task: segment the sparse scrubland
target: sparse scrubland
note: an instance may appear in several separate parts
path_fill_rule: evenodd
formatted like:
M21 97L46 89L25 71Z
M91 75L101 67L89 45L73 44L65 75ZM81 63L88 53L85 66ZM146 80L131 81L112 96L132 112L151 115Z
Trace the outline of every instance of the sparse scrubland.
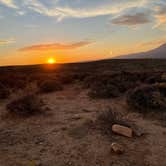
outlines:
M58 91L62 90L63 88L61 84L62 83L57 82L59 81L53 80L48 80L44 81L38 84L39 90L41 93L46 93Z
M94 62L74 64L65 64L11 67L4 67L0 68L0 115L1 119L0 130L0 165L5 166L21 166L25 165L44 166L95 166L99 165L108 166L166 166L166 155L166 142L165 138L166 132L166 60L107 60Z
M166 98L164 94L163 95L165 88L164 90L164 86L162 89L160 84L156 84L158 85L144 85L140 86L129 92L127 97L127 101L129 105L130 106L138 110L142 111L142 113L149 111L165 111L166 107Z
M4 87L6 86L2 84L0 84L0 98L1 100L4 99L8 98L10 93L8 88Z
M27 117L37 114L41 113L43 109L42 106L43 108L44 102L38 97L40 96L30 94L28 95L22 96L17 98L13 100L9 103L8 102L6 109L7 107L7 111L11 114L14 114L15 115Z

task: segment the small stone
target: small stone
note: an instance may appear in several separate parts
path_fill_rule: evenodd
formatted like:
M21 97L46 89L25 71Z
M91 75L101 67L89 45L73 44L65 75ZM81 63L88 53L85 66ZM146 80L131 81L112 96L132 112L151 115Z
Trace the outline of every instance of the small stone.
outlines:
M68 129L66 128L68 127L64 126L60 129L64 131Z
M117 154L123 154L124 152L124 147L121 145L117 143L112 143L111 146L111 151L112 151Z
M130 137L130 139L133 135L133 132L131 128L124 126L116 124L112 125L112 130L114 133L128 137Z
M82 111L88 113L93 111L87 109L83 109Z
M134 135L138 137L140 137L144 135L145 134L144 130L139 128L135 128L134 131Z
M82 117L79 115L77 114L73 116L72 119L73 120L80 120Z
M161 77L161 80L165 82L166 80L166 73L163 73Z

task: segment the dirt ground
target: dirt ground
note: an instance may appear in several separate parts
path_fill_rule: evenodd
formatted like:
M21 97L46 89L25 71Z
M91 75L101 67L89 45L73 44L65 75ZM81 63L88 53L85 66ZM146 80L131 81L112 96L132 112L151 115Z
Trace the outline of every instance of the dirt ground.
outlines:
M92 100L87 95L87 91L81 88L77 85L70 85L65 87L63 91L42 95L42 97L46 103L49 109L43 114L24 119L18 118L5 117L5 104L9 101L6 101L0 104L0 112L1 116L0 129L0 166L166 166L166 128L160 124L158 120L144 118L144 116L139 113L128 111L127 107L123 98L110 99L104 100ZM98 130L92 127L98 113L103 110L108 109L106 108L113 107L113 111L120 111L128 121L132 121L133 124L142 129L145 133L143 136L139 137L128 138L112 134L111 136L104 135ZM120 155L113 154L110 147L112 142L117 142L123 145L125 148L124 154Z

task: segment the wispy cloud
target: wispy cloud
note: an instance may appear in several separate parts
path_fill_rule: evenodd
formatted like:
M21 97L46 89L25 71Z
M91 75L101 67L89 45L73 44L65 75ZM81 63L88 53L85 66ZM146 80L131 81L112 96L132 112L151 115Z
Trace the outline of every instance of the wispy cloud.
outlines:
M130 9L135 8L139 9L146 8L152 11L154 6L155 8L154 12L150 14L152 15L150 16L154 18L153 22L157 25L154 27L157 27L166 23L166 5L165 0L158 0L156 3L156 0L118 0L114 1L108 0L91 0L93 1L87 0L54 0L50 1L46 0L20 0L22 1L14 0L0 0L0 4L2 4L8 7L12 8L16 10L17 15L21 16L27 14L31 12L50 17L55 17L58 21L62 20L66 18L88 18L100 16L104 16L109 15L112 19L112 23L118 25L125 25L129 26L145 24L150 22L151 21L148 15L150 13L138 12L125 12Z
M75 18L83 18L100 16L105 15L109 15L113 14L118 13L128 8L135 7L144 6L147 0L143 0L127 1L118 1L117 3L113 3L109 1L106 2L108 3L103 3L103 5L93 7L89 8L88 6L86 7L71 7L70 5L66 6L61 6L55 5L54 7L50 8L49 8L38 1L32 2L32 0L28 0L25 4L29 7L28 8L38 13L48 16L57 17L59 21L60 20L64 18L72 17Z
M77 42L69 44L54 43L46 44L41 44L28 46L23 48L19 49L19 51L41 51L56 50L70 50L78 48L85 46L86 46L92 43L93 42L87 41L80 41L82 42Z
M13 0L0 0L0 4L4 5L10 8L16 8L14 9L18 8L14 2Z
M140 47L151 46L157 47L158 46L166 43L166 34L165 36L159 39L154 40L147 42L146 42L139 44Z
M0 46L7 45L14 43L15 43L15 39L8 39L6 40L0 39Z
M155 17L157 21L157 25L156 23L155 27L158 27L164 24L166 24L166 3L164 4L159 4L159 5L155 7L155 11L156 11Z
M111 20L112 24L122 25L133 26L141 24L145 24L151 22L151 21L148 14L146 13L137 13L135 14L129 14L120 16Z
M0 0L0 3L6 6L11 8L15 8L17 13L21 15L30 11L41 14L42 15L51 17L55 17L59 20L61 20L64 18L83 18L92 17L115 14L132 7L140 7L145 5L149 0L133 0L135 1L129 0L119 0L115 1L105 0L102 1L98 0L91 1L87 0L81 0L77 1L71 0L57 0L47 1L44 3L46 1L35 0L23 0L18 3L18 1L16 0ZM19 11L21 8L21 12Z

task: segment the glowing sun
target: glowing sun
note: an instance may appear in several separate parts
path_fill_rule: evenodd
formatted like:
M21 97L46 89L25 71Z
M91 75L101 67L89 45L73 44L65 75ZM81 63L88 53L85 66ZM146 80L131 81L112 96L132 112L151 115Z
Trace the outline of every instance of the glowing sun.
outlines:
M57 61L53 58L49 58L47 61L48 64L55 64L56 62Z

